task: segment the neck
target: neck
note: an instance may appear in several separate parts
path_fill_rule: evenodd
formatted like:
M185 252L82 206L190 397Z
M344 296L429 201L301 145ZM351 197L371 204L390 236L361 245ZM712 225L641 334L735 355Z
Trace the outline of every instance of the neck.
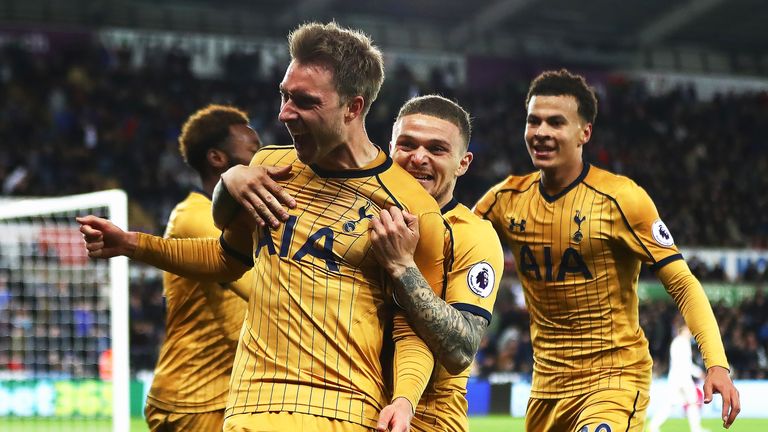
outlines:
M542 185L547 194L554 195L560 192L576 180L583 170L584 163L580 160L578 164L571 166L566 169L553 169L549 170L545 169L541 169L541 179Z
M453 194L455 187L455 180L446 191L442 194L437 195L433 196L441 209L447 205L454 197Z
M322 161L318 161L317 165L324 169L337 171L341 170L358 169L370 164L377 156L380 150L370 141L365 130L361 128L359 130L349 134L344 141L333 149Z
M221 173L216 175L212 175L201 177L202 189L209 197L212 196L215 186L219 180Z

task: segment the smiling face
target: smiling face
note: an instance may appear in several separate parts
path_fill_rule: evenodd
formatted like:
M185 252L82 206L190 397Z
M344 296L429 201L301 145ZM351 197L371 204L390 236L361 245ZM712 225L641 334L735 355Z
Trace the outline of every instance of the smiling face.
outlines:
M341 102L340 97L333 84L333 71L321 63L302 64L294 60L290 64L280 85L282 100L279 120L285 124L293 140L299 159L306 164L328 165L329 154L345 140L344 121L345 104Z
M448 203L452 198L457 178L465 173L472 159L472 153L466 151L459 129L456 125L449 121L423 114L411 114L399 118L393 126L391 151L393 160L418 180L431 196L433 196L441 207Z
M544 171L562 176L570 177L572 171L580 172L583 146L591 137L592 125L579 116L577 99L570 95L560 95L558 96L534 96L530 98L525 133L525 140L530 157L535 167Z

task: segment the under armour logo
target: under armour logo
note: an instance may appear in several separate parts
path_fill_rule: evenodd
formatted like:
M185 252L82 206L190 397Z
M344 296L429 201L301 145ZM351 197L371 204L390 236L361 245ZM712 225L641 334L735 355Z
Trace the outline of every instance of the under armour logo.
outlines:
M343 231L348 233L354 231L358 223L359 223L364 219L371 219L374 215L366 214L367 210L371 207L371 202L367 202L364 206L360 207L358 211L359 218L354 221L348 221L343 224Z
M519 228L520 233L521 232L525 232L526 225L526 221L525 219L521 219L519 223L516 223L516 218L511 218L509 226L509 231L514 231L516 227Z

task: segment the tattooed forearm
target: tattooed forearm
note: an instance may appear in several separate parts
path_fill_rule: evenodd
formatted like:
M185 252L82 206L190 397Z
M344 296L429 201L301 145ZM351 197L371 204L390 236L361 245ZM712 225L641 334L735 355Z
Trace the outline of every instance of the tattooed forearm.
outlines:
M437 296L416 267L408 267L400 277L395 279L397 301L405 310L409 321L414 330L433 352L441 364L451 373L455 374L462 371L471 364L488 324L486 320L471 313L458 311Z

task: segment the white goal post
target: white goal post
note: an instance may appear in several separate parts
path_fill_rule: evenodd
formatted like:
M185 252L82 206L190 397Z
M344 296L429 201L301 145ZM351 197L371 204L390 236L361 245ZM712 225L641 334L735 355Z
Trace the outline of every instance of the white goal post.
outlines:
M0 391L5 391L8 403L0 405L0 416L23 417L57 417L70 415L80 418L94 416L111 417L113 431L125 431L130 423L128 292L128 260L124 257L102 260L89 260L75 216L94 214L108 218L120 228L127 229L127 196L121 189L52 198L0 199L0 313L0 325L6 324L10 334L0 334L0 355L6 362L0 361ZM31 399L36 390L24 389L24 393L18 390L19 381L32 386L47 385L56 391L67 389L52 396L47 390L45 400L18 401L14 406L14 393ZM78 388L77 380L90 382L87 386L89 401L77 400L86 396L86 390ZM69 386L59 384L69 379L76 383ZM97 400L102 406L98 412L93 406Z

